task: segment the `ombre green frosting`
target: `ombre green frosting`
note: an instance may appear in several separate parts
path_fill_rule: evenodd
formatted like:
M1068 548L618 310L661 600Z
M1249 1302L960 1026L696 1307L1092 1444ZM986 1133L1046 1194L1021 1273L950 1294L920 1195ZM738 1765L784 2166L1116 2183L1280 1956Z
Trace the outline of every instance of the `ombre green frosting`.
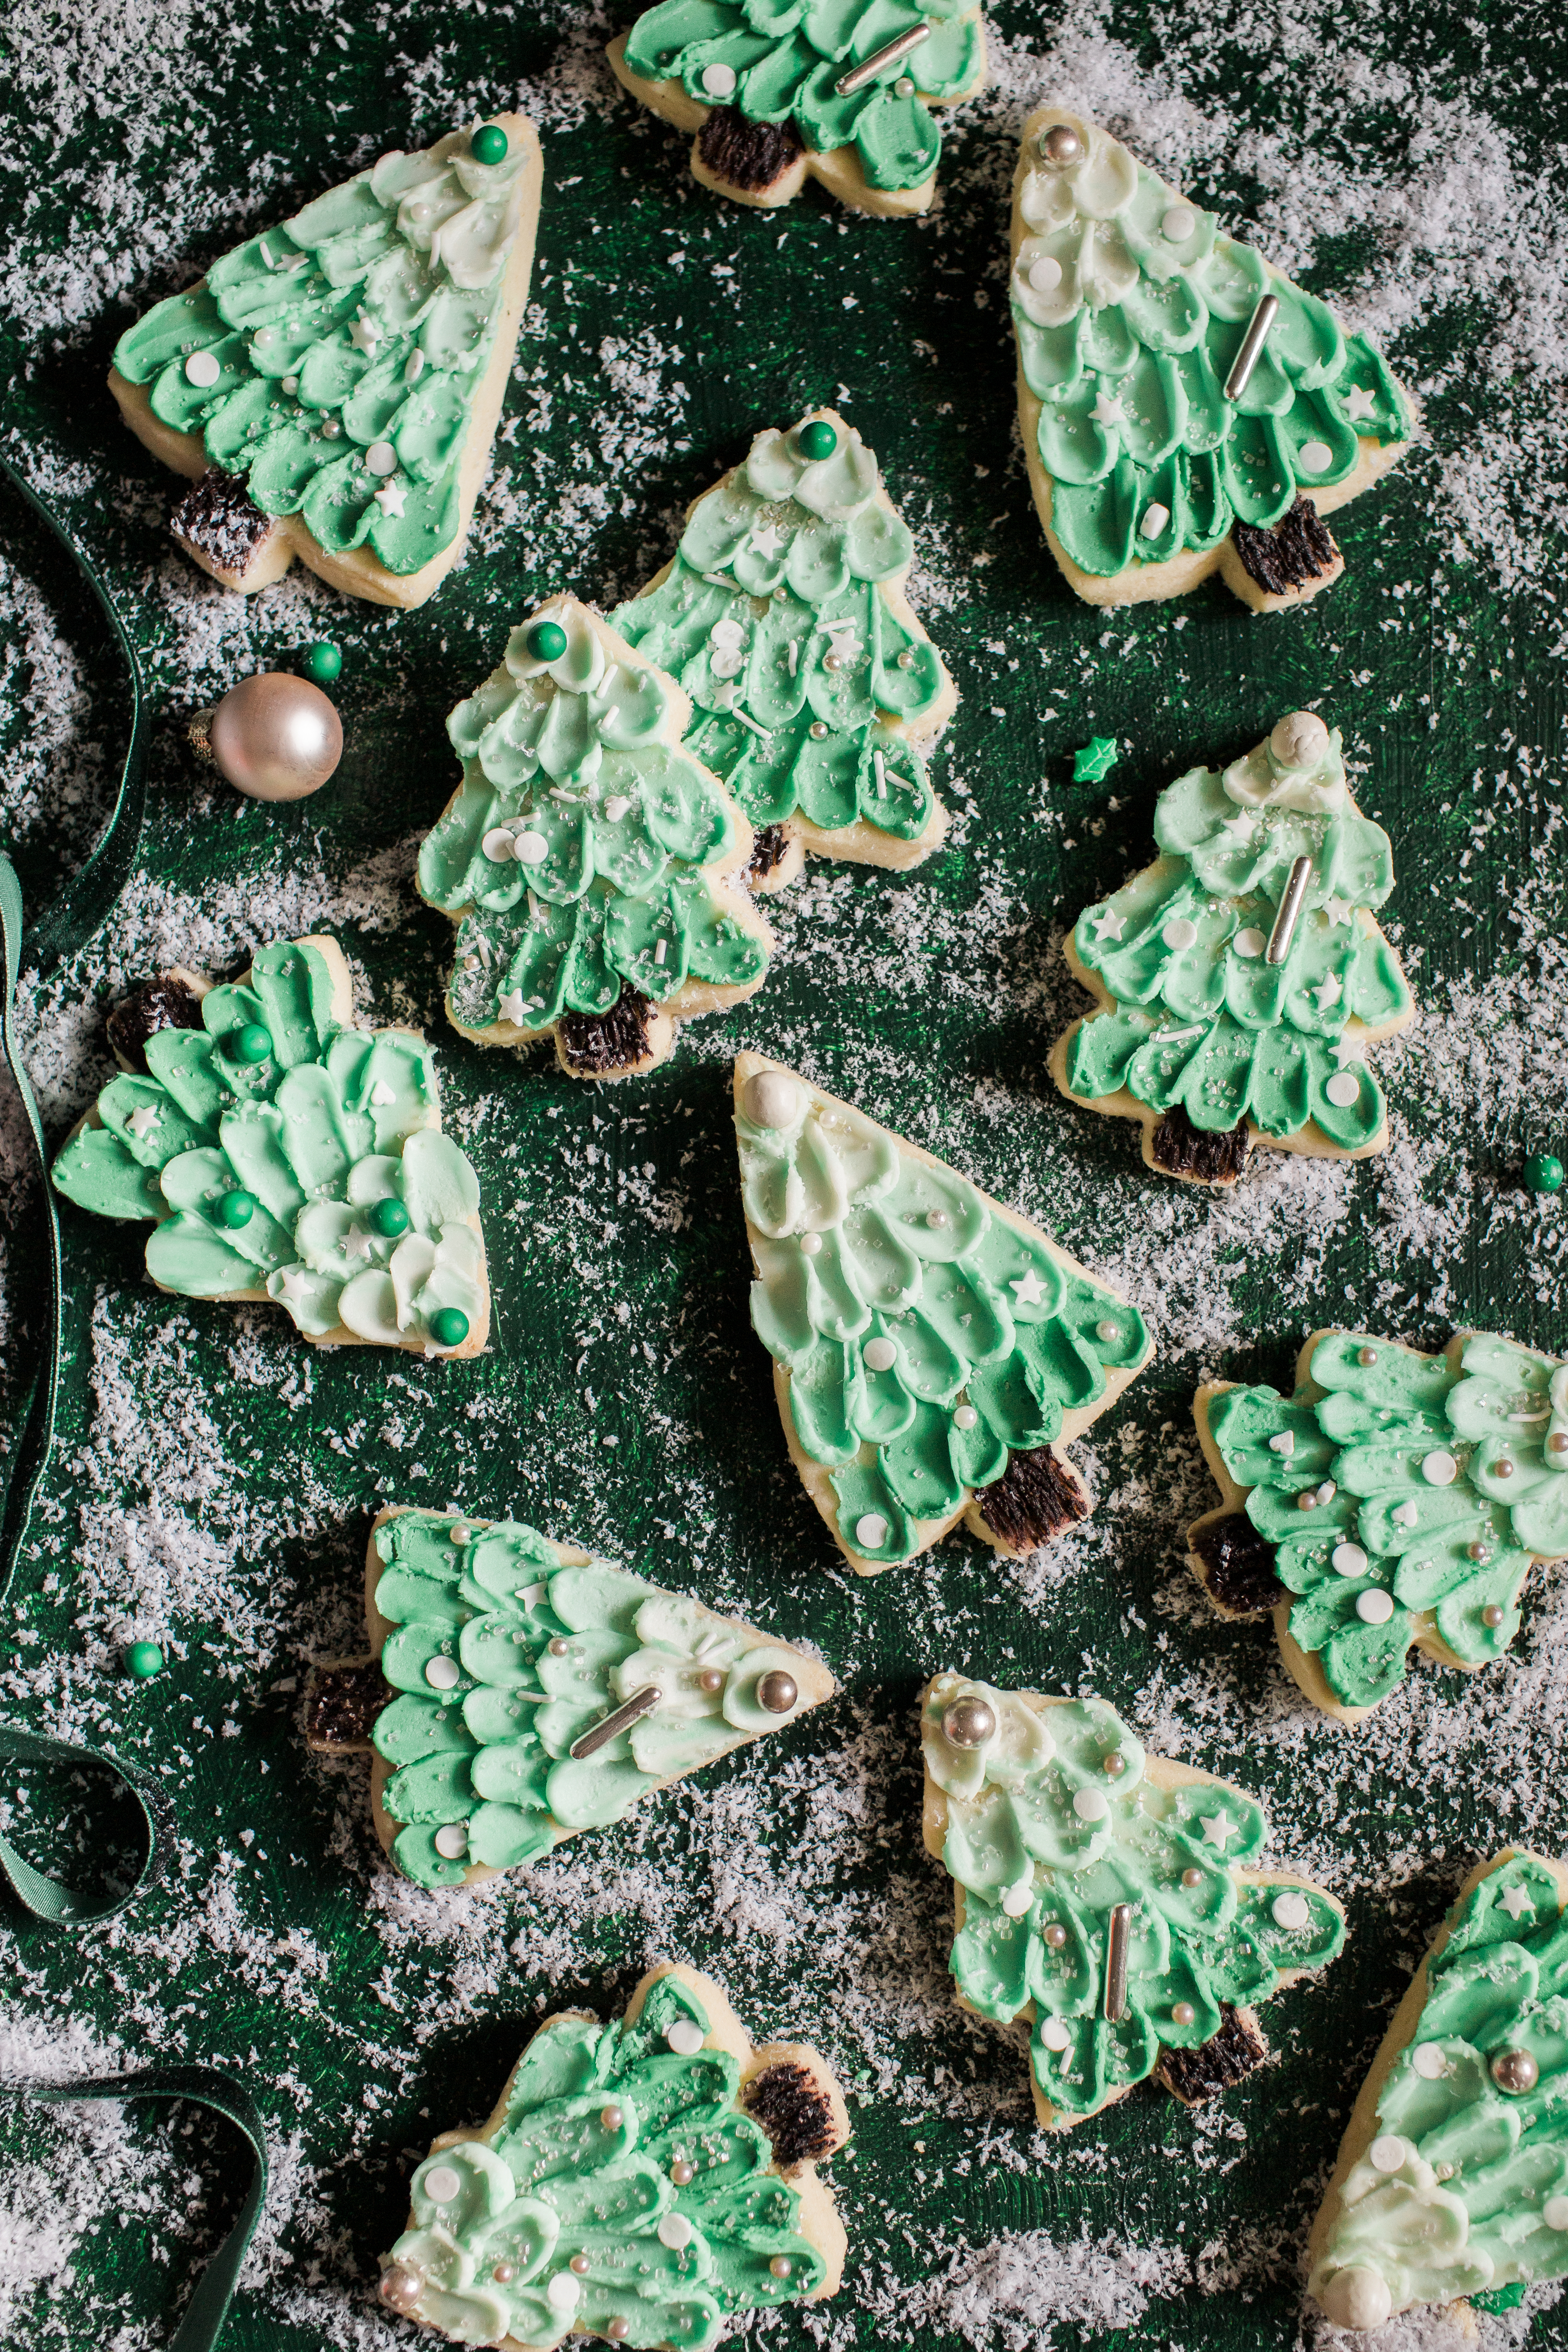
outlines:
M1111 1707L1096 1699L1067 1701L1037 1712L1021 1696L947 1672L930 1685L921 1724L925 1769L948 1800L944 1867L966 1893L949 1965L961 1996L981 2015L1005 2023L1032 2010L1030 2066L1043 2095L1067 2115L1085 2115L1153 2071L1162 2048L1198 2049L1222 2029L1225 2009L1267 1998L1283 1975L1323 1966L1343 1945L1343 1918L1329 1897L1306 1884L1249 1875L1267 1841L1265 1816L1253 1799L1207 1781L1161 1789L1145 1776L1145 1750ZM1110 1912L1122 1903L1131 1907L1125 2012L1116 2023L1104 2017ZM982 1698L994 1715L994 1733L978 1748L953 1747L942 1730L943 1713L959 1698Z
M1409 1012L1410 996L1395 954L1371 917L1394 889L1390 841L1381 828L1355 812L1347 789L1337 730L1306 768L1289 768L1268 741L1222 772L1195 768L1161 793L1153 822L1160 859L1079 919L1072 938L1077 955L1115 1001L1079 1027L1068 1053L1068 1085L1078 1097L1095 1101L1124 1089L1162 1114L1179 1105L1198 1129L1226 1132L1248 1117L1265 1134L1286 1139L1312 1122L1332 1144L1350 1151L1372 1142L1384 1124L1385 1098L1361 1055L1363 1032L1385 1028ZM1284 961L1270 966L1264 952L1293 862L1305 854L1313 867Z
M441 1352L429 1322L441 1308L457 1308L475 1326L486 1299L478 1178L463 1152L441 1134L433 1055L416 1033L342 1027L333 1015L333 973L313 945L282 941L259 950L247 982L215 987L201 999L202 1029L162 1028L146 1041L147 1076L118 1075L98 1096L95 1117L64 1148L52 1171L56 1188L82 1207L112 1218L158 1220L146 1249L147 1270L161 1286L184 1297L266 1296L284 1307L300 1330L319 1338L342 1326L363 1339ZM401 1202L408 1220L400 1237L381 1237L367 1213L384 1198ZM257 1065L238 1057L238 1034L256 1025L266 1031L271 1051ZM240 1190L255 1201L247 1222L230 1227L218 1213L223 1196Z
M1026 232L1012 267L1012 309L1024 381L1040 402L1038 455L1052 483L1051 528L1071 559L1096 576L1218 544L1237 520L1263 529L1274 525L1297 500L1342 482L1359 464L1363 439L1384 445L1408 440L1413 421L1380 353L1363 334L1346 335L1331 309L1271 269L1256 248L1218 234L1216 217L1182 197L1100 128L1062 112L1085 142L1081 162L1062 172L1034 157L1018 195ZM1227 401L1223 389L1258 300L1271 292L1280 304L1262 353L1240 397ZM1036 287L1029 273L1042 262L1060 272L1054 285Z
M740 2065L727 2050L705 2045L688 2054L670 2044L710 2029L705 2006L676 1976L654 1983L635 2021L603 2026L584 2017L553 2017L532 2038L513 2076L500 2132L435 2151L414 2176L413 2221L386 2259L425 2284L411 2315L458 2344L495 2344L504 2336L544 2352L575 2327L600 2337L619 2319L626 2346L707 2352L729 2316L811 2296L826 2276L822 2255L799 2229L800 2194L777 2170L767 2134L739 2105ZM671 2181L673 2165L693 2167L687 2186Z
M753 983L767 967L767 943L718 897L717 878L739 859L741 837L728 795L679 741L679 706L662 672L612 658L584 606L560 596L512 630L502 662L478 692L451 712L447 731L463 763L463 784L421 847L417 884L426 900L460 919L448 1010L461 1026L480 1030L502 1020L536 1033L568 1013L600 1014L612 1009L627 985L658 1003L690 980L733 987ZM567 639L564 652L546 661L529 654L528 635L542 622L558 625ZM537 862L518 857L518 842Z
M464 130L423 151L393 153L221 258L194 289L158 304L120 339L113 363L132 383L147 386L154 416L176 432L200 435L210 464L244 478L252 501L269 516L300 515L320 545L336 554L365 544L392 572L411 574L453 542L459 525L458 481L475 402L501 315L503 275L521 223L521 181L531 151L515 139L500 163L478 163ZM212 383L192 383L186 362L209 352L220 371ZM382 474L366 467L367 451L388 444L396 467Z
M384 1520L374 1536L383 1568L374 1592L374 1608L395 1627L382 1647L382 1673L400 1695L375 1720L372 1745L392 1770L382 1793L385 1811L401 1824L393 1856L405 1874L429 1888L458 1883L472 1863L503 1870L547 1852L560 1835L619 1821L645 1793L794 1718L762 1708L755 1689L763 1675L799 1666L795 1652L756 1642L731 1622L605 1561L565 1565L556 1546L527 1526L409 1510ZM651 1683L664 1694L656 1709L585 1759L572 1759L569 1748L600 1717ZM442 1854L436 1833L452 1823L466 1828L466 1853ZM723 1678L716 1694L701 1690L699 1676L715 1669Z
M768 1095L752 1079L737 1124L744 1204L759 1269L750 1302L753 1328L776 1361L789 1369L788 1410L804 1452L832 1469L841 1536L854 1552L888 1563L910 1558L920 1540L916 1522L947 1518L1005 1472L1011 1452L1047 1446L1061 1433L1064 1416L1105 1394L1107 1368L1137 1367L1148 1354L1149 1338L1137 1309L1071 1267L1040 1234L995 1209L965 1177L902 1150L898 1140L847 1107L824 1103L798 1078L769 1072ZM866 1359L890 1344L892 1363L880 1370ZM746 1106L763 1108L784 1124L763 1126ZM880 1520L886 1534L876 1541L866 1521Z
M1448 1939L1428 1967L1426 1998L1414 2033L1394 2061L1377 2103L1376 2137L1342 2184L1339 2210L1310 2287L1320 2299L1341 2272L1370 2269L1384 2279L1394 2310L1568 2276L1568 1935L1555 1874L1534 1857L1515 1855L1484 1877L1451 1915ZM1538 2064L1538 2083L1528 2094L1510 2094L1495 2082L1491 2064L1504 2052L1527 2052Z
M1479 1665L1501 1654L1519 1628L1518 1591L1534 1557L1555 1558L1568 1550L1568 1365L1493 1335L1471 1335L1454 1361L1365 1335L1331 1332L1315 1345L1303 1384L1289 1401L1268 1387L1233 1387L1209 1402L1208 1426L1232 1479L1247 1490L1247 1516L1276 1551L1276 1574L1299 1598L1289 1613L1291 1637L1319 1662L1333 1696L1348 1706L1374 1706L1404 1679L1408 1647L1427 1620L1459 1659ZM1395 1605L1385 1623L1368 1622L1357 1613L1363 1593L1384 1591ZM1495 1626L1483 1620L1491 1605L1503 1612Z
M968 0L931 0L917 8L899 0L665 0L639 18L627 40L626 65L647 80L680 79L689 96L702 106L734 106L752 123L795 123L806 147L824 153L852 144L868 186L889 191L918 187L936 171L942 137L926 100L955 100L975 87L984 61L979 16ZM872 80L849 96L840 96L834 86L851 68L923 22L931 27L928 38L914 51L880 68ZM731 69L733 83L718 94L702 79L715 66ZM914 82L914 93L900 97L894 87L901 79Z
M773 824L797 814L828 833L863 821L901 840L920 835L935 805L923 761L890 720L916 729L949 684L937 651L896 617L881 583L901 577L912 561L912 542L903 521L880 500L876 460L854 429L836 421L837 446L826 458L808 460L798 445L807 416L787 433L770 428L756 436L746 462L693 506L668 575L612 614L613 625L649 659L675 676L695 707L687 745L720 775L754 826Z

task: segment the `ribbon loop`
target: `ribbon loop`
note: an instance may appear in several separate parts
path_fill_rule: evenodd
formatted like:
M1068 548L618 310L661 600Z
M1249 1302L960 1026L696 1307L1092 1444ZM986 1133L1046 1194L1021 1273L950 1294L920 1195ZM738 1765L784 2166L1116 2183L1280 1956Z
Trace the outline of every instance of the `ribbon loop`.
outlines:
M175 1815L160 1781L141 1767L106 1751L31 1732L0 1721L0 1760L55 1767L87 1765L115 1776L137 1801L145 1836L145 1853L133 1884L124 1894L104 1900L86 1895L38 1872L0 1834L0 1871L23 1906L36 1917L57 1926L79 1927L106 1922L163 1876L167 1853L175 1834Z

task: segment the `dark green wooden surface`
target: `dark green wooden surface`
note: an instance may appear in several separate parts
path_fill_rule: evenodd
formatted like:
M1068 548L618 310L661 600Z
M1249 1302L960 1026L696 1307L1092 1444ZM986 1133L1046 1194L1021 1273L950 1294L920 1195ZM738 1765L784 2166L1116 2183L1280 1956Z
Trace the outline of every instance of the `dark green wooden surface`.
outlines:
M139 190L151 225L142 264L86 270L67 322L10 321L7 440L106 568L163 701L143 867L125 912L32 1012L41 1079L87 995L146 967L154 883L220 909L226 952L260 940L289 877L308 878L363 975L373 1015L422 1018L441 1052L446 1110L480 1168L496 1310L491 1353L473 1367L305 1349L277 1318L170 1303L143 1280L138 1238L66 1210L68 1357L61 1437L0 1695L18 1720L109 1739L164 1772L186 1836L173 1883L109 1935L74 1942L7 1921L0 1951L21 2024L57 2038L73 2016L141 2055L236 2062L304 2167L230 2336L279 2351L409 2340L364 2299L421 2138L486 2109L531 2022L562 2001L612 2008L657 1953L715 1968L754 2028L809 2032L859 2090L858 2154L837 2169L853 2257L829 2340L963 2341L1076 2345L1116 2322L1197 2352L1297 2340L1299 2248L1351 2094L1420 1941L1469 1861L1512 1834L1563 1850L1555 1575L1541 1576L1514 1659L1468 1684L1425 1670L1359 1734L1307 1717L1258 1630L1212 1622L1181 1568L1180 1524L1209 1501L1186 1410L1200 1372L1283 1380L1308 1329L1359 1322L1432 1346L1464 1321L1568 1347L1557 1210L1517 1191L1523 1149L1561 1139L1561 672L1538 606L1472 534L1460 554L1441 467L1483 426L1537 436L1542 461L1515 471L1527 551L1550 489L1552 379L1488 383L1502 290L1418 301L1393 355L1428 397L1429 447L1337 521L1348 574L1303 613L1259 624L1214 583L1178 605L1099 615L1068 596L1044 551L1016 449L1003 254L1023 51L1047 47L1057 20L1002 5L1011 86L949 139L941 212L912 227L845 216L814 193L778 218L722 208L686 179L684 146L590 75L597 32L572 9L392 8L336 20L289 1L150 32L97 109L18 74L0 101L36 199L19 235L18 273L124 242ZM820 400L842 405L876 448L937 587L923 610L964 697L935 774L958 820L950 846L913 877L821 867L775 911L782 951L765 991L731 1018L696 1025L651 1080L600 1092L456 1039L439 1012L449 927L412 896L406 851L375 868L376 919L360 930L366 865L428 825L456 779L441 722L494 661L513 616L563 587L609 605L667 558L674 515L767 425ZM395 619L295 581L240 612L165 551L163 478L98 390L115 335L136 309L363 160L511 100L520 79L544 87L546 192L529 328L477 551L423 612ZM751 1337L727 1097L729 1055L742 1042L782 1055L939 1150L1135 1289L1159 1355L1087 1448L1100 1509L1061 1555L1015 1576L963 1537L915 1569L851 1588L787 1467L763 1351ZM944 1663L1049 1689L1095 1687L1159 1744L1244 1781L1270 1803L1279 1857L1319 1869L1348 1899L1354 1939L1331 1975L1270 2011L1278 2063L1200 2121L1149 2088L1063 2141L1034 2137L1019 2049L951 2011L944 1984L947 1886L919 1847L915 1692ZM358 1771L322 1772L301 1751L295 1680L310 1658L356 1644L366 1515L384 1498L519 1513L821 1645L845 1696L802 1726L469 1907L379 1897ZM1154 794L1194 760L1232 758L1306 699L1344 730L1362 803L1393 835L1399 884L1389 912L1423 1003L1423 1027L1380 1059L1396 1116L1393 1160L1329 1171L1264 1164L1231 1203L1163 1186L1141 1168L1133 1128L1071 1112L1046 1076L1047 1048L1078 1003L1055 942L1079 908L1148 859ZM1438 9L1315 16L1293 54L1240 7L1203 19L1122 6L1063 27L1082 94L1132 128L1123 59L1225 123L1188 185L1243 224L1268 196L1256 159L1275 141L1307 189L1440 177L1423 125L1489 123L1536 175L1565 129L1536 23ZM220 2137L134 2121L108 2179L151 2203L77 2246L72 2277L12 2296L17 2342L150 2344L237 2193L237 2160ZM192 785L174 718L317 633L343 646L344 766L318 800L276 811ZM117 1475L130 1510L165 1500L236 1554L231 1610L168 1615L172 1671L144 1690L124 1682L79 1551ZM53 605L89 681L73 736L112 746L121 709L104 638L9 507L3 547ZM1441 268L1350 203L1305 275L1330 296ZM57 2117L5 2106L0 2142L29 2215L81 2158ZM1008 2233L1048 2231L1072 2276L1055 2293L1036 2240L971 2299L897 2294ZM100 776L77 814L22 825L17 861L37 902L80 855ZM50 1100L58 1136L109 1062L97 1044ZM1073 786L1070 752L1095 732L1124 747L1102 784ZM116 1824L89 1805L58 1829L111 1852ZM91 1351L94 1312L124 1361L112 1394ZM125 1393L148 1433L126 1453L107 1415ZM51 1793L11 1812L43 1853ZM1372 71L1341 121L1333 93L1358 59ZM321 1965L275 1949L300 1927ZM45 55L38 11L15 52ZM820 2340L787 2316L770 2343Z

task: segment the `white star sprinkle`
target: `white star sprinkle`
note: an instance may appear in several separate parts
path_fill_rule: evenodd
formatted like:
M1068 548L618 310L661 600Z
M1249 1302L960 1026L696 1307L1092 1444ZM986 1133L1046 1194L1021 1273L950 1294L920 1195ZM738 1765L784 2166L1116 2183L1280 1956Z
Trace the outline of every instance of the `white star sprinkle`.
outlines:
M1242 812L1230 818L1222 821L1222 830L1227 834L1237 845L1249 842L1254 835L1257 821L1254 815L1247 812Z
M1121 939L1125 927L1124 919L1108 908L1094 919L1094 927L1097 940L1100 942L1110 940L1114 941Z
M1326 1012L1338 1003L1342 996L1342 985L1334 974L1329 972L1316 988L1314 992L1320 1012Z
M290 1266L282 1272L279 1293L285 1303L297 1304L304 1297L306 1290L306 1277L303 1268L297 1266Z
M406 492L405 484L395 481L389 481L374 493L374 500L384 517L397 519L404 515Z
M1101 392L1097 397L1093 413L1097 421L1108 429L1119 426L1124 422L1123 413L1120 400L1113 395Z
M143 1105L132 1111L128 1117L126 1124L132 1134L139 1140L145 1139L151 1130L161 1123L161 1112L154 1106Z
M514 989L498 1000L498 1017L516 1026L525 1026L525 1005L520 989Z
M1361 386L1352 386L1345 394L1344 406L1347 417L1353 423L1363 423L1374 415L1376 404L1374 396L1370 390Z
M750 544L754 551L770 560L777 556L787 542L787 535L782 526L776 523L761 523L752 528L750 537Z
M373 356L381 339L379 328L375 322L361 314L351 328L351 341L356 349Z
M343 1238L341 1245L345 1255L367 1261L372 1254L372 1236L361 1228L353 1227Z
M1038 1307L1044 1303L1045 1293L1037 1273L1031 1267L1024 1277L1012 1280L1010 1286L1015 1291L1016 1303L1021 1306Z
M1331 897L1324 902L1322 910L1331 927L1349 926L1352 923L1354 909L1352 903L1337 897Z
M1526 1913L1533 1914L1534 1906L1523 1887L1516 1885L1509 1887L1499 1897L1500 1906L1507 1911L1511 1920L1516 1922Z
M1342 1036L1331 1048L1339 1070L1343 1070L1350 1066L1361 1067L1363 1061L1363 1056L1359 1042L1347 1036Z
M1230 1836L1237 1832L1237 1825L1223 1811L1200 1818L1205 1842L1215 1845L1223 1852Z

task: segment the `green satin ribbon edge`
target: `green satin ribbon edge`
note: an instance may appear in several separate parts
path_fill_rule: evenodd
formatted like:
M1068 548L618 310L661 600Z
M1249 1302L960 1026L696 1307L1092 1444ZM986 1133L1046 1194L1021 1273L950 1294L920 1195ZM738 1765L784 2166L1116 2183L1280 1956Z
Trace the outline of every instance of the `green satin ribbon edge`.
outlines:
M48 1157L41 1120L21 1055L15 1026L15 1003L24 938L22 893L10 859L0 852L0 940L4 959L4 995L0 1006L0 1045L23 1107L37 1158L47 1244L45 1262L47 1296L45 1311L42 1361L28 1397L0 1509L0 1604L7 1598L29 1528L34 1503L52 1449L56 1425L62 1339L62 1278L60 1233L48 1171Z
M77 951L99 928L120 896L136 863L144 818L149 717L142 675L135 650L111 595L90 561L53 511L8 461L0 455L0 476L69 557L104 615L124 665L130 690L131 728L116 799L105 828L84 865L57 893L23 943L22 953L28 965L45 972Z
M185 2100L205 2106L237 2126L250 2143L255 2160L251 2181L237 2221L206 2265L167 2352L214 2352L227 2315L241 2269L264 2207L269 2174L265 2126L255 2104L233 2077L211 2066L155 2066L130 2074L52 2084L23 2084L16 2086L28 2096L51 2104L142 2098Z

